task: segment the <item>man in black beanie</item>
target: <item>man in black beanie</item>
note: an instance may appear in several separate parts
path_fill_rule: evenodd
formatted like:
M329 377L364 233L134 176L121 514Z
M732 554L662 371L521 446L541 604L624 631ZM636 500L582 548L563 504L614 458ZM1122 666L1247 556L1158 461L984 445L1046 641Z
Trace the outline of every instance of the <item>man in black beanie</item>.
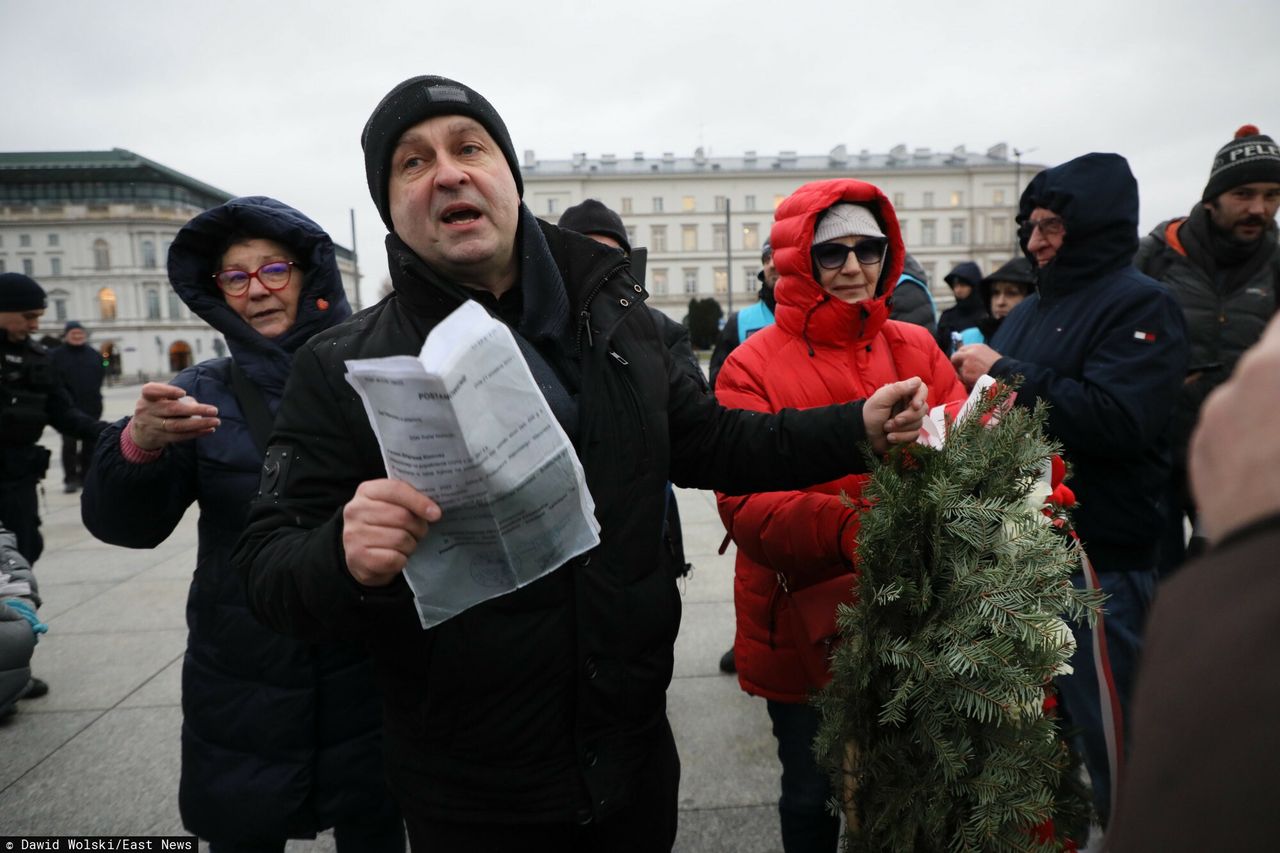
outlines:
M1172 420L1174 478L1166 501L1167 527L1163 540L1160 568L1163 577L1175 572L1188 555L1186 522L1189 518L1195 528L1196 512L1187 477L1188 443L1201 407L1211 391L1229 378L1240 355L1257 341L1277 308L1277 295L1280 291L1280 250L1277 238L1276 212L1280 204L1280 146L1252 125L1244 125L1216 154L1204 192L1188 216L1164 221L1142 240L1134 264L1146 274L1163 282L1175 296L1185 314L1191 348L1191 364ZM1203 538L1196 533L1189 546L1194 553L1203 547Z
M59 431L93 443L105 425L76 409L60 380L45 348L34 339L47 304L45 291L31 278L18 273L0 273L0 523L15 535L18 552L33 566L43 550L38 509L38 485L48 467L51 452L38 444L46 424L51 424ZM24 696L31 699L47 693L49 687L40 679L32 678Z
M676 831L679 761L664 709L680 612L679 589L659 558L667 482L739 493L799 487L865 468L864 438L878 450L916 438L928 393L918 378L886 386L864 402L771 416L720 409L671 358L644 303L646 292L620 251L538 220L521 202L520 172L505 125L487 100L462 83L429 75L401 83L377 106L362 135L370 192L387 227L392 296L300 348L274 425L261 493L235 554L255 615L277 630L319 640L354 637L370 645L383 693L388 773L414 848L433 851L560 850L657 851L671 849ZM477 605L426 631L402 569L442 513L432 498L388 476L360 399L343 379L349 359L418 353L428 332L468 299L508 325L535 380L582 463L601 529L599 546L518 590Z

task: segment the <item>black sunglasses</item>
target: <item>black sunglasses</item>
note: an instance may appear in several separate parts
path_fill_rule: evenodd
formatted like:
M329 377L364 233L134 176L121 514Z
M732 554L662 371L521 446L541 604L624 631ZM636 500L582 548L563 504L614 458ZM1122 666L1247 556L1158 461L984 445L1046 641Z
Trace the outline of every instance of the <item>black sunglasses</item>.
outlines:
M830 270L841 269L845 264L849 254L853 253L860 264L869 265L880 263L884 260L888 244L887 238L875 238L864 240L853 246L832 242L823 242L812 247L812 257L820 267Z

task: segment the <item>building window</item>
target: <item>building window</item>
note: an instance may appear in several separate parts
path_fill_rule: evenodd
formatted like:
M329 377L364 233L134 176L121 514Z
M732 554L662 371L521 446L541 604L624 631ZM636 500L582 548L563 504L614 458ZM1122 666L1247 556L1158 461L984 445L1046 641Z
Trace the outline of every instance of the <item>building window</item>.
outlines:
M895 192L893 195L893 206L897 209L902 209L905 205L905 193L901 192Z
M691 212L696 210L695 200L695 196L682 196L682 211Z
M637 242L635 226L624 226L624 228L628 244L634 246Z
M632 198L628 197L622 197L620 205L622 214L631 214L633 211L633 205Z
M65 295L55 293L51 294L54 310L54 319L59 322L65 322L68 318L67 303L67 299Z
M154 269L157 264L155 245L154 241L146 240L142 242L143 268Z
M110 252L109 245L104 239L98 239L93 243L94 265L95 270L108 270L110 267Z
M714 196L714 210L718 212L722 212L726 210L727 204L727 198L724 196Z
M663 197L652 197L652 212L657 213L662 213L664 209Z
M32 258L23 258L22 261L23 273L27 276L34 276L34 262Z
M922 264L927 280L932 283L932 282L936 281L937 271L937 263L933 261L922 263Z
M698 290L698 268L683 268L684 290L686 294L696 294Z
M558 198L547 198L547 213L553 215L558 213Z
M900 233L904 243L909 243L908 232L908 220L902 219L898 219Z
M51 276L62 276L61 262L61 258L57 257L51 257L50 262Z
M650 250L655 253L663 252L667 252L667 227L664 225L652 225L650 228L651 239L650 240Z
M60 244L60 235L55 233L47 234L47 244L51 247L58 247Z
M745 292L752 292L758 289L761 283L757 276L757 269L749 266L743 268L742 285L741 290Z
M927 191L923 193L922 207L929 208L934 207L934 195L932 191Z
M31 247L31 238L30 234L19 234L19 247Z
M161 303L158 290L150 288L146 290L146 315L148 320L157 320L161 318Z
M168 290L168 308L169 318L177 320L182 318L182 302L176 291Z
M687 252L698 251L697 230L697 225L682 225L682 250Z
M743 237L742 244L743 249L750 250L757 250L760 248L759 239L759 227L757 223L743 224L742 233Z
M950 221L951 245L960 245L965 243L965 219L953 219Z
M656 268L651 271L651 279L654 292L656 295L665 296L668 292L668 273L666 268Z
M728 277L727 268L723 267L717 267L713 269L713 275L714 289L716 294L725 294L728 290Z
M930 219L925 219L921 221L921 245L926 246L931 246L936 245L936 220Z
M776 212L776 210L780 204L784 201L786 197L785 195L775 194L773 198L773 208Z
M950 206L955 207L960 207L963 203L963 191L953 191L950 196Z
M712 231L713 243L712 250L722 252L726 250L726 226L723 224L712 224Z
M998 245L1003 245L1009 241L1007 219L1004 217L993 217L991 220L991 242Z
M4 258L0 258L0 273L4 273L7 272L7 266L6 262Z
M994 205L1003 205L1005 202L1005 194L1003 189L994 189L992 195L992 200Z
M747 211L754 211L756 208L756 200L755 195L746 195L744 198L744 209Z
M117 301L116 296L110 288L103 288L98 292L99 314L100 318L104 320L115 320L117 315Z
M4 243L3 240L3 236L4 235L0 234L0 247L3 247Z

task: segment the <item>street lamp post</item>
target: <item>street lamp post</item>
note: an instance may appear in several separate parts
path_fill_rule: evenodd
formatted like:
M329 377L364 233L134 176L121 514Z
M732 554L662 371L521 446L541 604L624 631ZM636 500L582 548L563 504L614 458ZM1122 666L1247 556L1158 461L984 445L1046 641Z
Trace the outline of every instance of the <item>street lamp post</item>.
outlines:
M733 311L733 302L731 244L731 202L726 194L725 199L725 238L726 264L727 316L731 316Z

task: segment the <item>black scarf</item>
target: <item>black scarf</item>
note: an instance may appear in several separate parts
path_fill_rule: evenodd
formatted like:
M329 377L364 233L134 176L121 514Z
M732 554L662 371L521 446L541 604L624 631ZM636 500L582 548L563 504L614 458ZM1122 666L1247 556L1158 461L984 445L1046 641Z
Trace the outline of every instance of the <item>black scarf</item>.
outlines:
M1229 232L1223 232L1212 223L1208 211L1203 204L1198 204L1179 229L1178 236L1191 261L1206 271L1224 293L1233 292L1255 276L1269 260L1276 248L1277 238L1274 223L1256 240L1245 242L1234 239Z

